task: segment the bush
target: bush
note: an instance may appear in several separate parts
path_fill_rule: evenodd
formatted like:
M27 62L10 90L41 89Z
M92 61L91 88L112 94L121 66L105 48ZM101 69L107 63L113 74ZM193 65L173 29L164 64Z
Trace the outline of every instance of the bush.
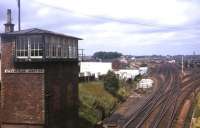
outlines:
M110 115L110 114L114 109L118 101L117 98L112 95L107 91L104 89L103 82L99 81L94 81L92 82L85 82L79 83L79 92L80 106L79 110L80 122L80 128L94 128L94 126L97 122L103 120L101 119Z
M142 67L147 67L147 64L143 63L139 66Z
M140 74L134 77L136 78L134 80L138 82L142 79L142 76Z
M106 90L111 93L111 94L116 95L116 94L119 89L119 81L114 73L115 72L110 71L106 74L108 75L105 75L104 80L104 86L105 90Z

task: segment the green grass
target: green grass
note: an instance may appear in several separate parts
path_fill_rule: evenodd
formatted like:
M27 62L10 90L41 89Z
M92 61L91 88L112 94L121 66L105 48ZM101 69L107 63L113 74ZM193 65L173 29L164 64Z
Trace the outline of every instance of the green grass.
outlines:
M108 116L113 112L115 108L118 103L123 101L128 97L130 89L134 87L135 83L131 84L126 84L120 81L120 88L117 93L117 96L114 96L104 89L103 82L101 81L95 81L93 82L89 82L79 83L79 91L80 107L79 111L81 128L93 128L94 125L99 121Z
M113 109L117 103L118 100L105 90L104 91L103 83L98 81L99 82L94 82L80 83L79 86L79 90L80 106L80 116L83 120L84 119L91 123L89 124L92 126L83 126L86 124L81 125L82 127L83 128L89 128L91 127L103 118L102 116L108 116Z
M195 107L193 119L194 117L196 119L192 126L192 128L200 128L200 93L198 93L196 106Z

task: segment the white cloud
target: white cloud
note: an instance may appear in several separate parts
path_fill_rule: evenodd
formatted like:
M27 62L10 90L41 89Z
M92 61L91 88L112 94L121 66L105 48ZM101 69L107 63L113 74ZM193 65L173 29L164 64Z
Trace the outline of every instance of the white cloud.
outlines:
M46 8L41 8L37 11L37 15L40 17L45 17L51 14L48 12L50 12L49 8L44 7Z
M152 21L160 24L164 24L175 25L182 24L188 21L189 20L187 17L186 12L190 10L192 6L190 3L173 0L116 0L65 0L61 0L57 1L53 0L35 0L37 1L51 5L59 7L68 9L77 13L80 13L94 16L98 15L102 16L115 17L113 18L132 19L139 18L139 19Z
M38 27L68 34L69 33L76 36L79 36L85 40L80 41L80 47L83 48L88 49L89 53L99 50L113 50L122 51L126 53L132 53L132 49L139 52L144 51L147 53L155 52L162 53L167 51L175 45L180 46L184 49L190 46L189 42L197 42L188 50L190 51L198 48L195 47L198 43L200 33L198 30L198 21L200 21L200 10L199 12L200 4L189 0L55 0L30 0L30 2L21 1L24 6L22 6L22 27L26 28L31 27ZM14 0L8 0L4 2L0 2L0 4L5 3L12 3ZM174 54L179 51L173 49ZM24 15L26 11L29 15Z

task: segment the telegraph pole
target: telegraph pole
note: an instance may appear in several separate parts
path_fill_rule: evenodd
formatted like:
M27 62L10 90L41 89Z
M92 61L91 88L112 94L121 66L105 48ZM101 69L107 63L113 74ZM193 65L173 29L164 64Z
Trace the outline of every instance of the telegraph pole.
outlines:
M21 5L20 0L16 1L18 2L18 31L22 30L21 29L21 11L20 7Z
M182 57L182 75L183 73L183 55Z

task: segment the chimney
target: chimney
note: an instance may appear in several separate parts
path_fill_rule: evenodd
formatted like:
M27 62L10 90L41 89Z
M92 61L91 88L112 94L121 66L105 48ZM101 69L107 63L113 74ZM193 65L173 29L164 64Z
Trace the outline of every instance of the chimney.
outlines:
M12 24L11 11L11 9L7 9L7 23L3 25L5 25L5 33L9 32L13 32L14 30L14 24Z

